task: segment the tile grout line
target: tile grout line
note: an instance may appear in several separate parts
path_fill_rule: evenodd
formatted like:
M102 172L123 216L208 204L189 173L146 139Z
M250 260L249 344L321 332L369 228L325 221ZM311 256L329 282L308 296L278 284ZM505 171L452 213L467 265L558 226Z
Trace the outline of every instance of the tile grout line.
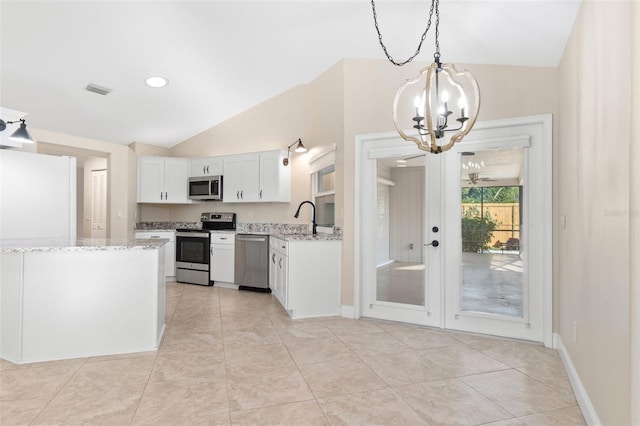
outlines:
M158 345L157 353L156 354L153 365L145 383L145 385L139 397L134 411L130 421L128 425L132 425L135 419L141 402L143 398L148 386L152 376L159 357L162 345L166 336L166 333L172 321L176 311L182 300L182 292L181 292L177 303L170 318L165 325L165 329L161 340ZM166 302L165 307L166 309Z
M51 398L47 402L29 424L33 425L35 422L42 414L45 410L58 395L77 374L81 368L86 363L88 358L84 358L83 362L79 364L77 368L63 384L59 387Z
M313 396L313 400L318 408L319 408L328 424L331 425L331 423L328 418L326 412L322 408L322 407L318 401L318 398L311 388L304 375L300 369L300 366L296 360L291 353L289 348L284 341L277 326L273 322L269 317L270 322L274 327L283 345L287 351L297 369L298 373L302 378L310 392Z

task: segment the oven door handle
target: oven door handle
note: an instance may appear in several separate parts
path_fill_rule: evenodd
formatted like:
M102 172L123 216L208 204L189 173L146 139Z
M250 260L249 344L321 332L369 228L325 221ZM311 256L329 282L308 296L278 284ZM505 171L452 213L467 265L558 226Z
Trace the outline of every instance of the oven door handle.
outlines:
M202 238L206 238L208 239L210 237L210 233L206 233L202 232L203 233L197 232L177 232L175 237L187 237Z

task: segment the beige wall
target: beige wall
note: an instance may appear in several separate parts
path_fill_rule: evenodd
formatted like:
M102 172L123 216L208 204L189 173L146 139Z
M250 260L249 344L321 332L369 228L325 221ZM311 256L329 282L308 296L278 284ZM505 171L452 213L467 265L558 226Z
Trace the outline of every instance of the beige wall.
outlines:
M558 269L559 297L559 316L557 322L560 337L603 424L631 424L631 364L639 363L637 352L631 357L630 339L632 290L630 276L631 243L630 224L637 218L630 205L630 194L637 193L638 187L633 188L631 170L639 165L631 135L632 117L637 123L637 112L631 116L632 86L638 87L639 72L631 73L631 2L602 2L584 1L559 67L559 139L556 152L558 165L555 188L558 215L566 217L566 227L557 227L556 265ZM635 152L636 163L628 162ZM640 403L637 397L634 402L636 406ZM579 331L574 335L575 325Z
M632 27L631 46L631 59L632 63L631 70L632 79L631 84L631 117L636 117L632 121L630 153L629 158L630 178L630 259L635 260L630 263L630 283L631 287L630 304L631 350L630 354L631 366L631 386L630 399L632 403L631 412L632 425L640 425L640 279L640 255L640 167L640 142L640 120L637 119L640 115L640 2L633 2L631 16Z
M117 239L129 239L133 237L133 227L136 220L136 182L135 171L131 167L132 162L135 163L136 156L133 150L126 146L109 143L97 140L79 137L37 129L33 129L30 126L29 130L33 138L38 143L43 143L55 145L57 154L63 155L64 147L68 147L72 153L76 149L87 150L108 158L109 177L108 182L108 193L110 209L108 213L109 217L110 238ZM79 222L83 218L77 218Z

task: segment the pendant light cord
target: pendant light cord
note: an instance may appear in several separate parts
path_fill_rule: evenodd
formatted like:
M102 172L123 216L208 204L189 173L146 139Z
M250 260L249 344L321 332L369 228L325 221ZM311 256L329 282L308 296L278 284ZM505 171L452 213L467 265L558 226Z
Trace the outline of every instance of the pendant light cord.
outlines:
M432 0L429 12L429 17L427 25L421 37L420 41L414 54L406 60L399 62L394 59L389 53L383 41L378 21L376 8L374 0L371 0L372 9L375 27L378 35L379 43L387 58L391 63L397 66L402 66L412 61L420 52L423 43L431 26L434 9L436 13L435 45L435 49L434 57L439 64L440 53L439 50L439 0Z

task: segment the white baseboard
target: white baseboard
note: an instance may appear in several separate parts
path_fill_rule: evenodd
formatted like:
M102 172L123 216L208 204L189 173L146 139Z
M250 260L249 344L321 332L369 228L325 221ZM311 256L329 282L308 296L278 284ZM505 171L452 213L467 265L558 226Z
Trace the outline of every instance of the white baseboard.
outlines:
M348 305L341 305L341 317L353 319L355 319L355 311L354 306Z
M565 368L578 403L586 423L590 426L602 426L602 423L597 414L596 410L591 401L588 394L581 381L567 350L562 341L561 337L556 333L554 333L553 339L558 348L559 354Z

